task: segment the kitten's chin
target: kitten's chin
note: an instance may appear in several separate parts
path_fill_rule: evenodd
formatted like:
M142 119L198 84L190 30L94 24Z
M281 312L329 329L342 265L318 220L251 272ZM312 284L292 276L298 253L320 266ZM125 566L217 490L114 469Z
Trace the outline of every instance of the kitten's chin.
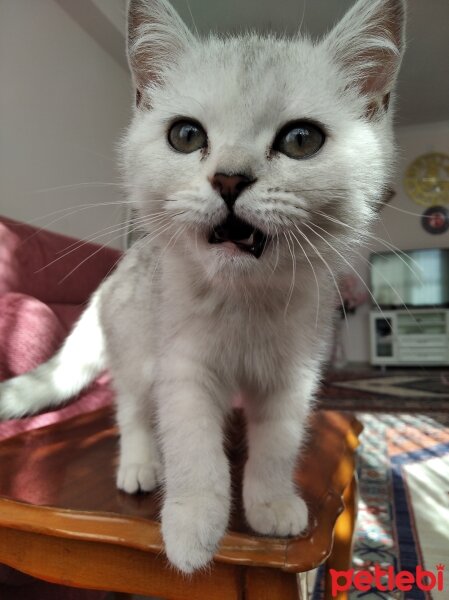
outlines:
M257 259L252 253L245 249L243 249L233 242L228 241L212 246L209 243L209 257L212 253L213 258L211 259L224 265L230 265L236 268L242 268L247 269L253 267L257 261Z
M228 283L233 280L237 281L242 277L244 278L251 277L260 271L255 266L259 263L255 257L240 249L230 241L216 246L209 246L202 262L202 265L206 272L209 279Z
M203 270L206 275L208 280L216 280L222 282L228 282L239 279L241 277L250 277L261 270L256 268L259 264L258 259L232 242L228 241L217 244L210 244L207 239L203 239L194 242L190 256L193 261Z

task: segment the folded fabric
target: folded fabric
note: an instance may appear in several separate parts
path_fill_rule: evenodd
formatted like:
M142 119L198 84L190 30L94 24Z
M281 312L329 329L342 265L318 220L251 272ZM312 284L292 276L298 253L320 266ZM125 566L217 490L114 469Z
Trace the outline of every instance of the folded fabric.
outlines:
M0 216L0 381L28 372L50 358L57 350L81 313L91 294L118 262L122 252L111 248L100 246L41 229ZM108 376L104 374L91 386L77 397L69 400L66 405L37 415L0 423L0 440L27 431L62 421L82 413L90 412L111 403L112 397Z
M67 333L66 329L50 307L36 298L20 293L12 292L0 297L0 379L4 380L31 370L47 360L53 355L62 343Z
M0 218L0 295L12 291L25 293L48 303L83 304L112 269L121 256L121 252L111 248L93 244L41 229L3 217Z
M31 370L52 356L63 342L68 330L67 324L73 322L73 318L81 312L82 307L78 306L65 311L66 325L62 324L52 308L35 298L19 293L8 293L0 298L0 380L5 380ZM59 422L80 414L101 408L111 402L112 395L107 374L103 374L97 381L78 397L72 399L64 406L35 416L7 421L0 423L0 441L22 432Z

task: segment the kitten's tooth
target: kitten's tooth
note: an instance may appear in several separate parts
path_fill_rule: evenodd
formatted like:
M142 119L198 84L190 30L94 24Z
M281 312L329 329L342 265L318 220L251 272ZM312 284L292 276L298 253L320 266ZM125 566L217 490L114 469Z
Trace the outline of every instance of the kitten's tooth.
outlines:
M253 245L254 241L254 231L248 238L241 240L240 239L240 243L242 243L249 246Z

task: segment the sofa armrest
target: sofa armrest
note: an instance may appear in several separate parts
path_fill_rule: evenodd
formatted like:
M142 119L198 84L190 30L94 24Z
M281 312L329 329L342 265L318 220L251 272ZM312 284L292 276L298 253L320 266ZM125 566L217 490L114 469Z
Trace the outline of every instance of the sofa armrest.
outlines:
M113 268L121 256L121 252L115 249L87 242L38 228L0 216L0 295L10 292L18 292L33 296L46 303L77 304L85 303L92 293Z

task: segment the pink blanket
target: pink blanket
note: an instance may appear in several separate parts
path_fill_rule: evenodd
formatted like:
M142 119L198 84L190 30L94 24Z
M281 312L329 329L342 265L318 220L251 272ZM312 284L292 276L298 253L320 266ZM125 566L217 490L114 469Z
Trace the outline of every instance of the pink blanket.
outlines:
M118 251L77 240L0 217L0 381L27 372L46 360L58 349L75 321L83 310L83 306L102 280L114 267L122 254ZM103 375L87 390L64 407L32 417L0 423L0 440L25 431L67 419L81 413L94 410L110 403L112 398L107 375Z

